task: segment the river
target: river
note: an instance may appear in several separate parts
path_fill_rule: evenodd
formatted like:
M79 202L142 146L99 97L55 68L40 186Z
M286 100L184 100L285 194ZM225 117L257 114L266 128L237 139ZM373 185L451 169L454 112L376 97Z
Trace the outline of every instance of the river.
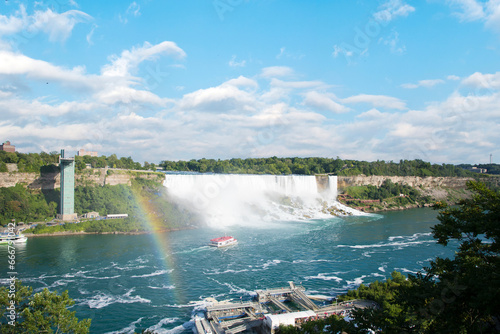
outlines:
M397 270L407 274L419 271L437 256L453 256L453 248L436 244L429 228L437 223L436 212L430 209L414 209L367 216L359 216L301 221L282 221L215 228L208 227L153 235L83 235L30 238L26 244L17 247L16 260L18 276L26 284L34 287L36 292L46 287L60 292L67 290L76 303L73 309L79 318L92 317L91 333L130 333L147 329L162 333L174 333L191 332L193 312L202 307L204 298L213 297L219 300L247 298L256 289L286 286L288 281L300 283L311 293L335 296L359 285L389 278L392 271ZM215 249L206 245L210 239L224 235L232 235L240 241L238 245L223 249ZM7 247L0 247L0 259L6 263L1 266L3 283L7 283Z

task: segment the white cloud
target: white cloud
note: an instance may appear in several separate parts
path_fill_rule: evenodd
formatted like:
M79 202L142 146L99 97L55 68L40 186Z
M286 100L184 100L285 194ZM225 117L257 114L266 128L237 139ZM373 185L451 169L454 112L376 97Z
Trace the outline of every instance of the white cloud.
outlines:
M399 17L405 17L409 14L415 11L415 8L407 4L401 0L390 0L380 6L380 10L372 15L377 21L382 22L388 22L393 20Z
M420 80L417 84L411 83L406 83L401 85L401 87L408 89L415 89L421 87L431 88L432 87L436 85L445 83L445 81L441 79L428 79L424 80Z
M490 0L486 5L488 15L486 18L486 26L498 32L500 32L500 0Z
M260 86L258 84L255 80L247 78L243 76L239 76L239 77L235 79L231 79L222 84L225 85L231 85L237 87L250 87L256 89Z
M65 101L59 104L48 104L38 99L30 101L23 100L16 97L11 94L6 95L4 100L0 100L0 108L2 111L4 116L9 115L17 117L38 117L42 116L57 117L63 116L69 114L75 114L83 112L88 116L88 112L97 107L97 104L90 102ZM2 96L1 92L0 90L0 96Z
M500 0L488 0L484 2L473 0L448 0L447 3L449 3L452 8L458 8L461 10L453 13L453 14L460 18L461 21L469 22L474 21L480 21L484 22L486 27L500 33Z
M462 80L462 84L473 87L477 88L492 89L500 89L500 71L493 74L484 74L479 72L475 72L475 73L466 78Z
M85 13L77 10L70 10L62 14L54 13L51 9L47 9L45 12L37 11L33 16L34 21L31 28L41 30L49 35L49 40L53 42L56 41L65 41L71 34L74 27L77 23L90 21L92 17Z
M285 47L281 47L280 49L280 53L276 55L276 59L288 58L291 59L297 60L301 59L305 56L304 54L293 52L295 53L288 52Z
M124 24L127 24L128 22L128 17L133 16L133 17L137 17L141 15L140 11L140 7L134 0L128 7L123 15L121 14L118 15L119 21Z
M129 6L126 11L126 14L130 14L136 17L139 16L140 16L140 7L134 0Z
M153 60L163 54L165 54L179 58L184 58L187 54L173 42L169 41L165 41L155 45L145 42L142 47L132 48L132 50L124 50L119 57L115 55L110 58L111 64L106 65L101 69L101 73L106 76L114 76L125 77L130 76L131 72L142 62L148 60Z
M455 75L448 75L447 78L448 80L452 80L455 81L460 80L460 77Z
M386 114L381 112L377 109L375 108L373 108L356 116L357 118L374 119L378 119L388 114Z
M64 42L69 38L76 24L83 22L90 22L93 18L89 15L79 10L70 10L63 13L54 12L49 8L44 10L37 10L32 15L28 15L24 5L20 5L18 10L9 16L0 15L0 37L25 32L30 36L34 36L40 32L46 33L49 37L49 41L54 42ZM10 42L0 41L4 49L10 48Z
M246 60L243 60L239 62L236 61L236 55L233 55L230 61L229 62L229 66L232 67L245 67L246 63Z
M461 20L468 21L473 21L482 19L486 16L484 9L483 4L475 0L448 0L446 1L454 7L460 7L461 11L453 13L458 16Z
M415 158L439 162L471 162L498 145L500 138L498 119L500 112L500 73L475 73L463 78L459 89L442 101L426 102L426 107L420 110L408 109L406 102L394 96L362 94L338 98L342 91L319 80L287 81L282 77L295 77L294 70L288 67L267 67L250 77L238 76L214 86L189 91L180 85L178 89L187 92L180 98L173 100L144 89L144 79L132 76L141 63L166 54L184 59L186 53L173 42L164 42L157 45L145 44L112 57L109 64L102 66L101 75L88 74L84 67L67 68L9 51L0 51L0 80L9 79L0 83L0 108L3 112L0 122L0 133L8 137L22 150L56 150L62 147L76 149L83 147L96 147L103 154L131 155L129 146L135 144L134 159L153 161L209 157L220 158L262 156L338 156L363 160ZM16 78L26 79L30 86L34 82L55 82L65 86L77 88L77 94L61 97L30 98L15 87ZM431 87L444 81L439 78L412 83L421 87ZM345 121L345 116L335 114L352 110L357 116ZM451 75L446 80L458 80L461 78ZM157 143L168 143L168 149ZM168 84L171 88L182 82Z
M334 113L341 113L348 112L350 109L334 101L336 95L324 93L319 93L315 91L311 91L306 93L302 104L321 110L325 110L330 111Z
M146 84L141 79L130 77L131 73L142 61L154 59L162 54L172 54L179 57L184 57L185 53L172 42L164 42L153 46L146 42L143 47L123 51L121 57L112 57L112 63L102 67L102 75L88 75L83 67L75 67L71 69L62 68L41 60L33 59L21 54L8 51L0 51L0 75L21 76L52 84L57 83L81 92L83 90L93 95L92 97L95 101L106 105L134 103L139 104L147 104L159 106L165 106L170 100L156 95L148 91L130 87L134 85Z
M86 36L87 43L90 45L94 45L93 44L92 38L95 30L98 26L97 25L93 25L91 30Z
M234 85L222 84L222 85L205 89L201 89L191 93L185 94L179 103L180 108L184 110L193 110L220 113L237 113L253 111L255 107L255 99L251 93L240 89Z
M4 35L8 35L16 33L22 30L25 26L27 22L27 16L25 8L23 5L20 5L19 10L16 11L15 14L8 17L0 14L0 36Z
M349 57L353 55L353 53L352 51L348 51L345 49L337 45L334 45L334 50L332 53L333 57L337 58L340 54L344 54L347 57Z
M260 76L267 78L286 77L292 76L294 73L293 69L289 67L283 66L273 66L271 67L267 67L262 69Z
M272 79L271 80L271 86L280 87L282 88L293 89L318 88L325 87L326 89L327 85L324 82L320 81L284 81L274 78Z
M401 55L405 53L406 52L406 48L404 45L400 45L399 40L399 35L398 33L394 31L386 38L381 38L379 39L379 43L381 43L390 47L391 52L394 54Z
M379 107L391 109L402 110L406 109L406 103L399 99L394 97L382 95L376 95L361 94L353 96L347 98L341 99L341 102L349 104L366 103L373 105L375 107Z
M86 76L84 67L75 67L71 69L66 69L61 67L55 66L50 63L40 60L33 59L21 54L8 51L0 51L0 75L25 75L29 78L44 81L55 81L67 85L77 87L91 87L95 82L96 76Z
M134 89L130 87L126 86L118 86L114 87L110 87L104 90L98 92L94 95L99 101L105 104L151 104L160 106L164 106L171 100L166 98L161 98L154 94L148 91Z
M412 124L406 122L402 122L394 125L393 130L389 131L387 135L403 138L409 138L413 140L416 139L424 139L429 137L430 131L428 128L421 126L416 126Z

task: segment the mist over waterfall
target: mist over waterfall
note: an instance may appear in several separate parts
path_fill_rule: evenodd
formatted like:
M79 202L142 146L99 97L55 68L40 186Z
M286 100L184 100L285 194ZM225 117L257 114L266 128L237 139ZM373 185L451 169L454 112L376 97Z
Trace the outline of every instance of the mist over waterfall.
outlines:
M225 226L257 221L262 222L277 220L301 220L331 217L335 215L344 213L350 210L341 205L336 201L337 193L337 177L325 175L310 176L306 175L253 175L231 174L167 174L164 184L171 199L177 201L198 212L210 226Z

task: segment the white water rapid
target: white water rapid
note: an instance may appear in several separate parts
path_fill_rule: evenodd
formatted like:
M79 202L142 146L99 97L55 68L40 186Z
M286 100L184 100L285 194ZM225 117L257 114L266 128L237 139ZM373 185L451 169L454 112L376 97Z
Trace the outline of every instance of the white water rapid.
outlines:
M337 202L337 177L324 175L318 176L294 175L251 175L229 174L166 174L164 185L172 199L184 204L196 211L213 227L260 222L264 223L275 220L306 220L332 217L332 214L339 215L355 212Z

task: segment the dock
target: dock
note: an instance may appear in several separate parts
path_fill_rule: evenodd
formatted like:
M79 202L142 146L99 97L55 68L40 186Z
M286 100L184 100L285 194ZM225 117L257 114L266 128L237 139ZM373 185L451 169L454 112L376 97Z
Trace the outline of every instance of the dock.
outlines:
M296 285L291 281L287 287L260 290L256 290L256 296L255 301L241 302L215 302L211 305L206 307L205 317L195 317L195 329L198 334L211 334L262 333L273 333L281 324L298 326L305 321L327 317L334 314L345 315L355 308L377 307L375 302L363 300L352 300L347 302L331 304L320 306L313 301L318 296L307 296L303 286ZM321 296L320 300L325 300L326 296Z

